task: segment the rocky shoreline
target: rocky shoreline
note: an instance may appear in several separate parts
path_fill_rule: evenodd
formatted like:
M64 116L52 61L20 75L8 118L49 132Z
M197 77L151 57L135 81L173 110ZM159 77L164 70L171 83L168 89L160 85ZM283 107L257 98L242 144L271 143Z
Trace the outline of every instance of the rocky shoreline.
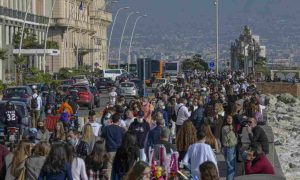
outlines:
M288 180L300 180L300 99L296 98L289 94L273 95L267 94L262 96L262 100L263 98L266 105L267 103L267 108L265 112L268 120L268 125L272 127L274 134L274 138L275 146L283 172L285 176Z

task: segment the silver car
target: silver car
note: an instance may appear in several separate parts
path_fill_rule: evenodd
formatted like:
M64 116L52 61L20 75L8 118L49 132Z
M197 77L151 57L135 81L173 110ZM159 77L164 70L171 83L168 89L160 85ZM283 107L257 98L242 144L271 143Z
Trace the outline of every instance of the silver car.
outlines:
M121 83L118 87L117 92L118 95L123 96L138 96L138 90L133 82L125 82Z

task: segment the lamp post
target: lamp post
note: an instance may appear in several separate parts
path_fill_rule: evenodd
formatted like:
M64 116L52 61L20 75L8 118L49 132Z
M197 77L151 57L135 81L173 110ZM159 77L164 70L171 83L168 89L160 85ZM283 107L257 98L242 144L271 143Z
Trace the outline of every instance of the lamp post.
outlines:
M128 72L130 72L130 68L129 70L131 62L131 50L133 38L134 35L137 22L143 17L147 17L147 15L141 15L143 16L139 16L137 17L135 22L134 25L132 32L130 43L129 47L128 60Z
M46 59L46 54L47 42L48 34L50 25L51 19L53 15L54 5L55 7L56 0L54 0L52 6L51 12L51 16L49 18L46 31L44 43L44 51L43 62L44 60L43 66L43 70L44 74L46 72L45 67L46 61L45 57ZM52 70L53 72L53 69Z
M216 73L218 76L219 72L218 70L219 70L218 66L219 68L219 0L213 0L216 2L214 2L216 10Z
M21 56L21 52L23 40L24 31L27 18L29 9L31 4L32 4L32 0L29 0L27 6L25 15L24 19L21 33L21 37L19 47L19 52L18 56L20 57Z
M127 17L124 25L123 30L121 37L119 48L119 52L118 65L118 69L120 69L121 54L121 51L123 39L125 31L128 21L131 16L135 14L139 14L139 12L135 12L133 11L129 13Z
M124 9L128 9L131 7L122 7L118 9L114 18L112 28L110 34L108 46L108 50L107 54L108 60L109 62L110 54L110 48L112 35L114 28L116 20L120 11Z

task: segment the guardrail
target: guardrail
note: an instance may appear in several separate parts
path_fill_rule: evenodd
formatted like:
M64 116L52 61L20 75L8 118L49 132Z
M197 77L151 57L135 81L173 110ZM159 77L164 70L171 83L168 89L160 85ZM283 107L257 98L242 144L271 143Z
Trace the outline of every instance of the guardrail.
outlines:
M25 19L25 15L26 13L22 11L17 10L8 8L1 6L0 7L0 15L18 19L23 20ZM27 19L25 20L29 21L42 24L47 24L49 19L48 17L35 15L35 14L28 13Z

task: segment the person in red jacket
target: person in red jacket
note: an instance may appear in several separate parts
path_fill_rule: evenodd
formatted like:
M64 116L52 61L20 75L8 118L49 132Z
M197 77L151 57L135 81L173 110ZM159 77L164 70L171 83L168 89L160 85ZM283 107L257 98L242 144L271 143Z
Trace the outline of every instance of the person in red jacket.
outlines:
M272 174L274 175L275 173L272 165L268 159L267 158L262 149L262 146L259 144L254 144L253 146L252 144L252 149L254 153L254 154L249 153L247 157L247 159L245 163L245 174Z

